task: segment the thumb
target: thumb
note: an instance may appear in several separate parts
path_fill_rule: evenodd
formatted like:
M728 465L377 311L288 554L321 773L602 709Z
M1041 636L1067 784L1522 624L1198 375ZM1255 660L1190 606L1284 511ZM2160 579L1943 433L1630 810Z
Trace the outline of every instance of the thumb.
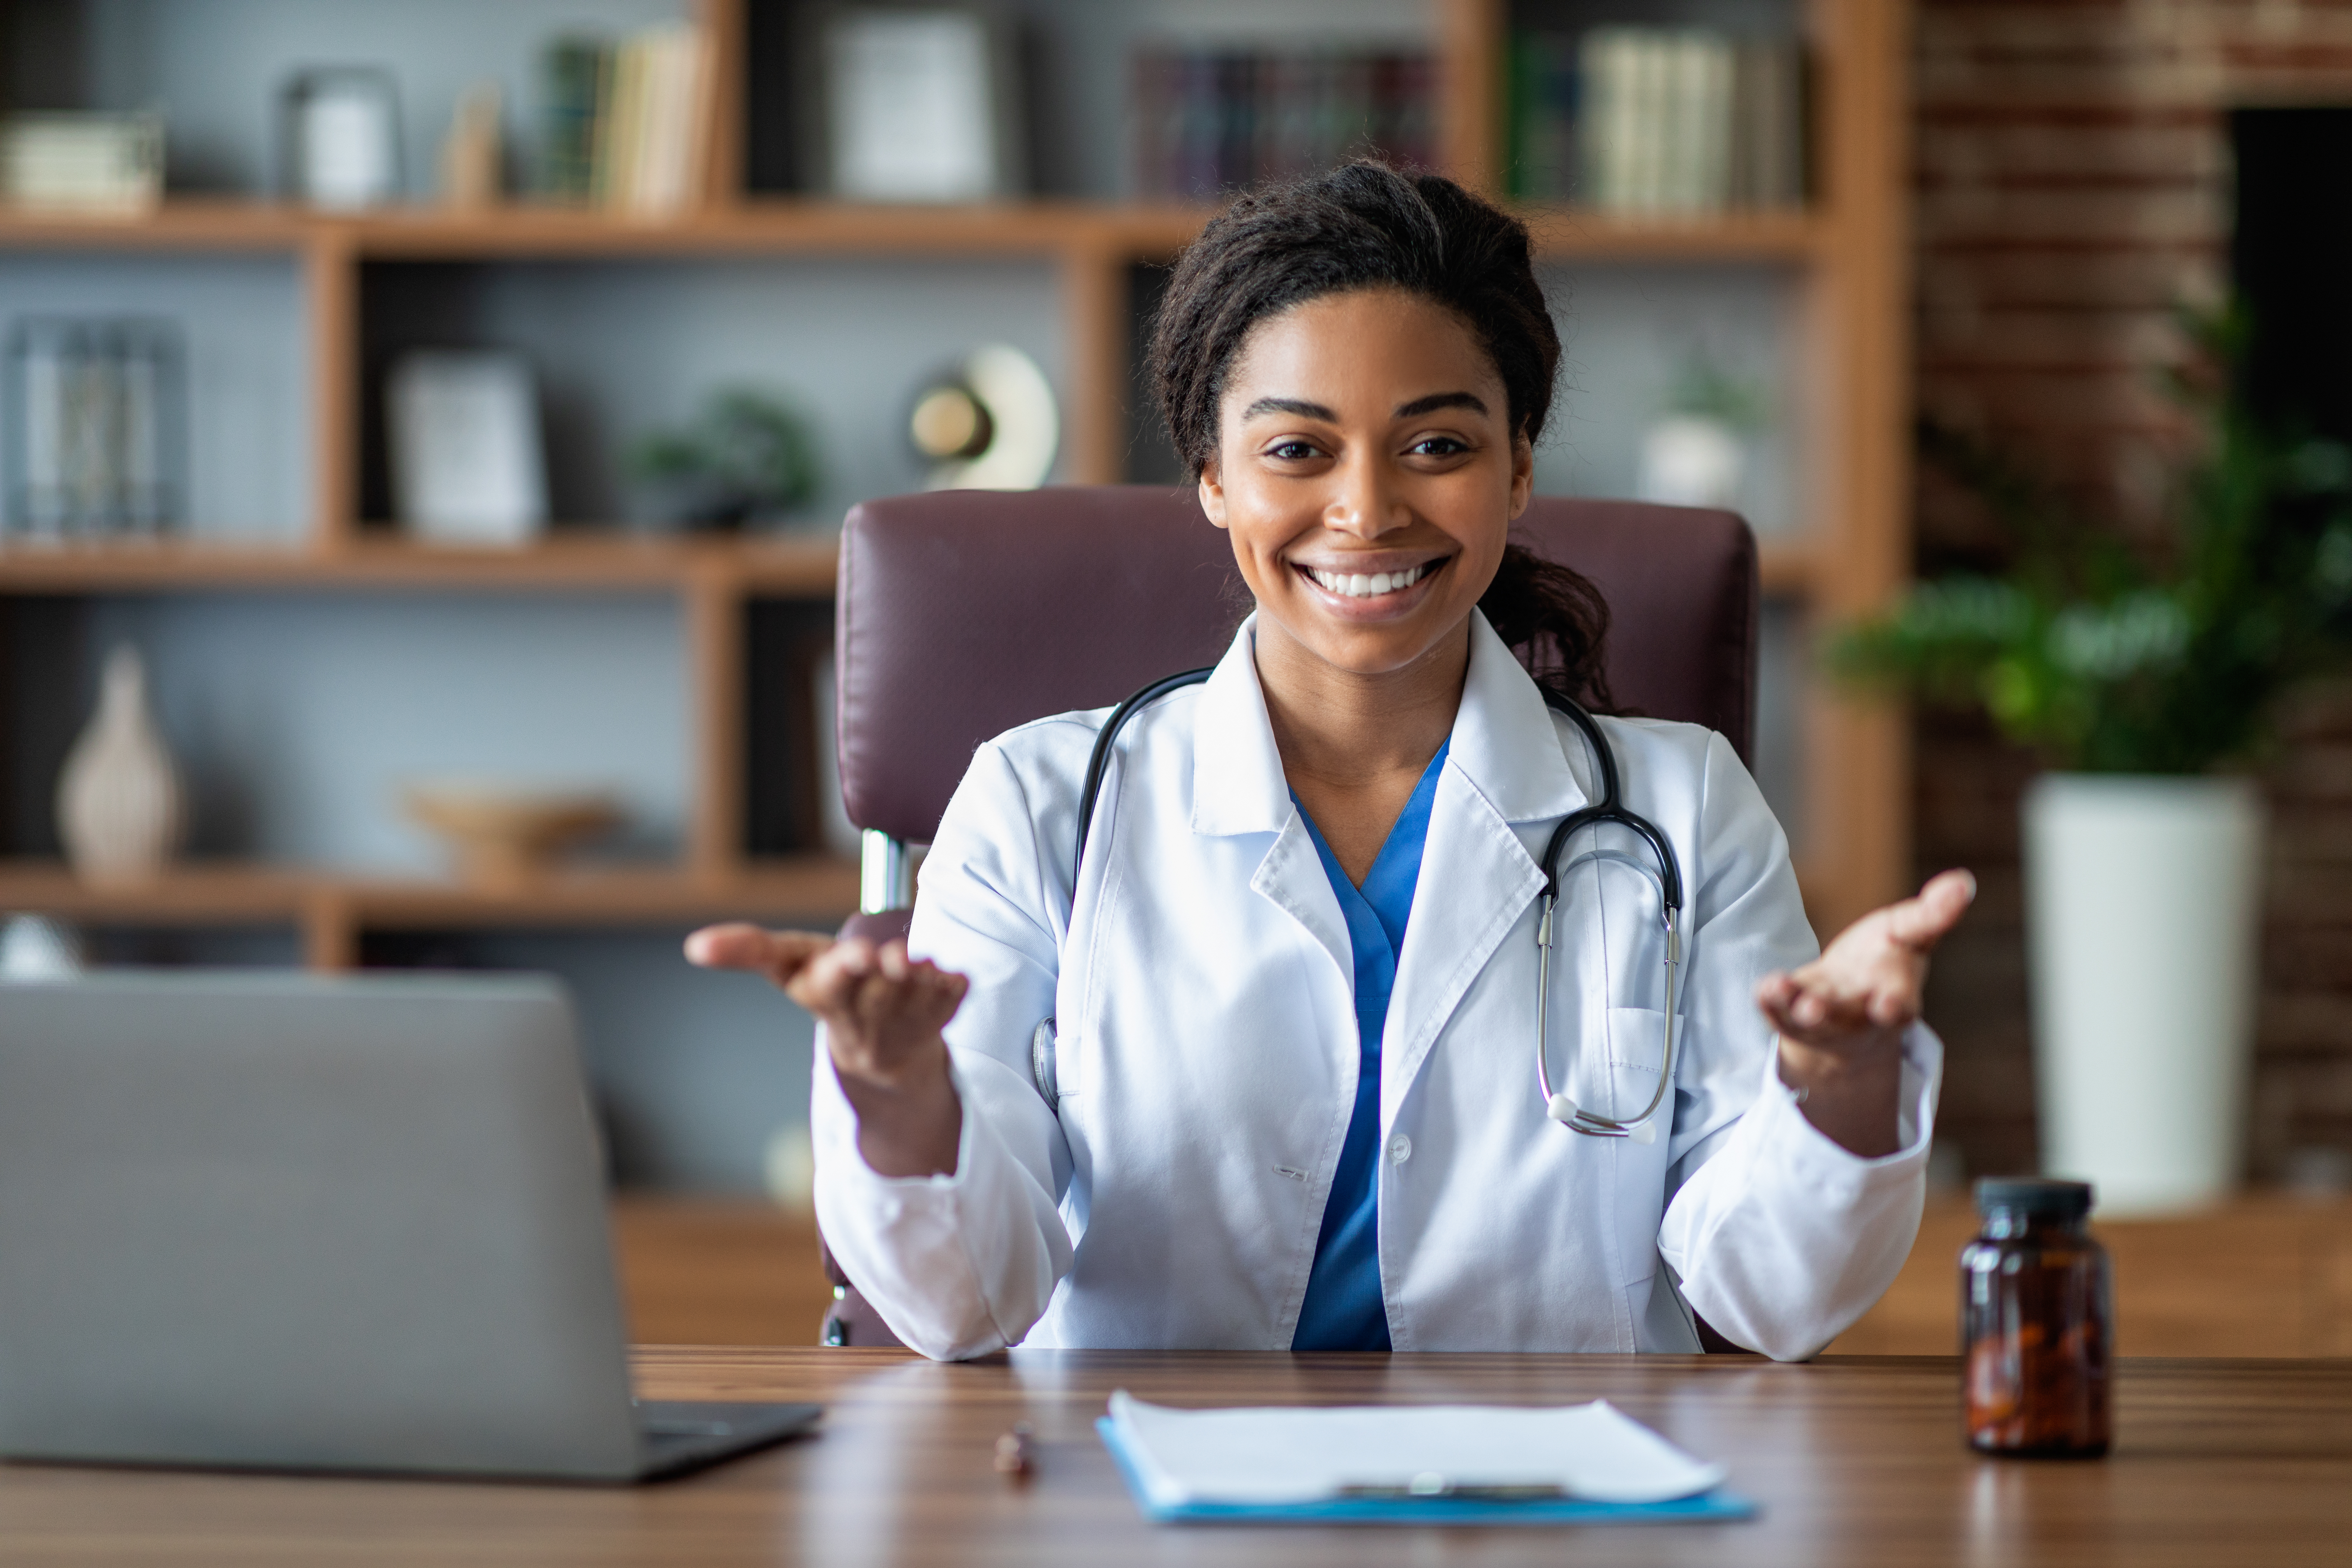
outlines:
M1976 897L1977 882L1971 871L1951 868L1930 879L1917 895L1892 907L1888 912L1888 936L1896 944L1918 952L1929 950L1956 925Z

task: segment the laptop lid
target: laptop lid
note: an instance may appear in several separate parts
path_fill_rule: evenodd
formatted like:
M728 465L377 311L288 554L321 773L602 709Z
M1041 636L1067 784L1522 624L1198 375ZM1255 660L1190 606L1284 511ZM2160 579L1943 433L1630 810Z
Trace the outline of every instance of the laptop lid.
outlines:
M541 977L424 976L326 978L272 973L165 972L0 986L0 1452L8 1458L626 1479L642 1467L606 1222L600 1146L562 988Z

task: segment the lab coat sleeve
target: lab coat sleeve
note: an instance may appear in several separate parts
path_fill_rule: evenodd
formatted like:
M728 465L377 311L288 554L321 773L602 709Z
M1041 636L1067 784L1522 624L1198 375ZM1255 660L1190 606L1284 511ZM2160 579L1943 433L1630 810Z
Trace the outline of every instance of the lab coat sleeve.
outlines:
M1811 1356L1864 1313L1891 1284L1916 1237L1941 1069L1941 1044L1923 1024L1905 1034L1897 1152L1874 1160L1854 1156L1811 1125L1778 1073L1777 1040L1752 999L1763 975L1815 956L1783 836L1749 776L1720 736L1711 737L1700 829L1701 879L1694 891L1686 1025L1691 1047L1677 1072L1677 1106L1659 1249L1692 1310L1731 1341L1783 1361Z
M887 1178L874 1172L858 1151L856 1118L838 1081L820 1028L811 1100L817 1216L835 1258L904 1343L934 1359L969 1359L1019 1342L1040 1316L1072 1260L1073 1247L1057 1205L1070 1171L1067 1144L1030 1076L1028 1058L1035 1025L1053 1013L1067 875L1045 851L1048 826L1034 817L1024 781L998 742L982 748L944 816L922 869L908 948L971 981L967 996L945 1031L962 1121L953 1172L924 1178Z

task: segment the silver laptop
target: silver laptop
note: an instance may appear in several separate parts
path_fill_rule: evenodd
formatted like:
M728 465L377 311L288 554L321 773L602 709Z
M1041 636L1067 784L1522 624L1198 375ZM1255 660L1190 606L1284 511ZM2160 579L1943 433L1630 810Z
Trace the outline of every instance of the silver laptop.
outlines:
M264 973L159 972L0 986L0 1456L17 1459L637 1480L684 1471L806 1429L819 1414L812 1405L676 1404L634 1401L607 1226L601 1155L563 990L540 977L407 976L330 979Z

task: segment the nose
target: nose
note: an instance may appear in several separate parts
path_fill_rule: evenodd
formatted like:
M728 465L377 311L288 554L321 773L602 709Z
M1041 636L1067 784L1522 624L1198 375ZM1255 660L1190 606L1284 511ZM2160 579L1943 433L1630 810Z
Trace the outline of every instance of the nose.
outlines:
M1372 444L1359 444L1333 470L1335 488L1324 509L1322 521L1328 528L1370 541L1407 526L1412 518L1383 455Z

